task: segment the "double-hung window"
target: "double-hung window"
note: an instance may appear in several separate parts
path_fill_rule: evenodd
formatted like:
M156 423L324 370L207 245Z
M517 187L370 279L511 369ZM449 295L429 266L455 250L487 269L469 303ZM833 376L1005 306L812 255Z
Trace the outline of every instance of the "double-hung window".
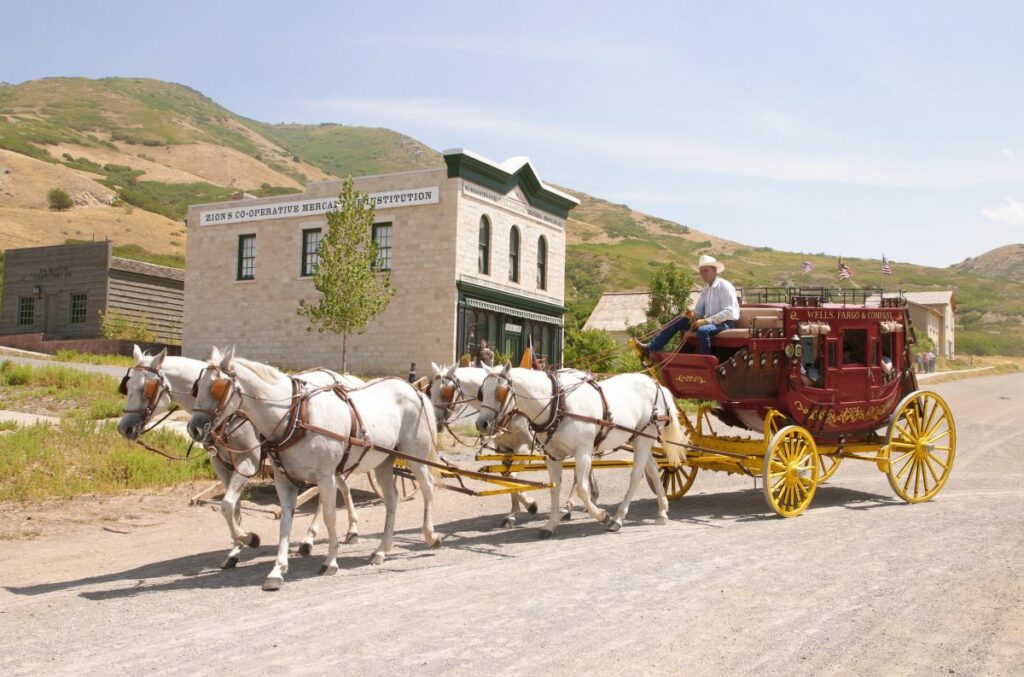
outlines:
M69 318L70 324L84 324L87 320L87 294L71 294L70 301L70 313Z
M254 279L255 273L256 237L253 233L249 235L240 235L238 239L237 280L250 280Z
M379 271L390 271L392 263L392 223L381 223L379 224L374 224L372 230L372 239L377 245L377 256L374 268Z
M302 232L302 251L301 276L310 276L315 274L320 262L319 248L322 237L322 229L318 228L314 229L304 229Z
M34 311L35 305L35 301L34 297L29 296L27 297L20 297L18 301L18 326L30 326L35 324Z

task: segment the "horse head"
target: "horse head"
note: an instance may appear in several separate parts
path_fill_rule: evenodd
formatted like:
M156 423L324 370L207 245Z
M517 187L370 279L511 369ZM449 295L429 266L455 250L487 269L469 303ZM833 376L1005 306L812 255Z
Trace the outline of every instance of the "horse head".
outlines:
M169 405L171 401L171 388L162 370L162 365L167 353L166 348L153 357L147 356L136 344L133 348L133 354L136 364L128 369L119 386L119 392L127 397L122 415L117 427L120 434L131 441L137 439L153 415Z
M208 444L213 430L238 410L242 402L241 390L234 376L234 346L224 354L214 346L208 364L194 384L192 394L196 401L187 429L192 439L202 444Z
M480 409L475 424L478 431L483 434L488 435L493 434L506 411L514 401L510 376L511 365L507 362L504 366L496 367L489 370L481 385L478 396L480 403Z

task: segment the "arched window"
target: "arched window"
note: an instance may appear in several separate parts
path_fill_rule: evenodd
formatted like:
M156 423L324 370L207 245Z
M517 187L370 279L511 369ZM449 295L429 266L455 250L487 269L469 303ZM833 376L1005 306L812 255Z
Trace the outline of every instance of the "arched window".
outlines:
M537 289L546 290L547 250L547 244L545 236L541 236L538 241L537 252Z
M518 283L520 278L519 273L520 247L520 235L519 230L515 225L510 230L509 245L509 280Z
M488 217L485 215L480 217L479 232L478 257L478 272L485 275L489 275L490 233L490 225Z

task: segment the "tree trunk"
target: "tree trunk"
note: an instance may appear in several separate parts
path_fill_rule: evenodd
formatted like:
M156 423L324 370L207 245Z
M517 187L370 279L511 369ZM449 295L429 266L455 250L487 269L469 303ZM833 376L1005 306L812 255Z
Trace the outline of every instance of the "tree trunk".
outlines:
M342 367L341 369L342 373L347 373L347 332L342 332Z

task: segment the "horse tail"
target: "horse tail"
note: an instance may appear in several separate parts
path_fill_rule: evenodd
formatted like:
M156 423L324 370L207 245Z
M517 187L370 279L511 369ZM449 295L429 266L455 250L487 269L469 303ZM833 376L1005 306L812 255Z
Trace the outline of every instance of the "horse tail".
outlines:
M417 390L418 397L422 414L422 420L426 423L430 438L429 452L427 459L434 463L440 463L441 461L437 448L438 438L436 419L432 403L424 391ZM432 478L435 487L444 487L440 470L436 467L432 466L427 466Z
M662 427L661 438L663 452L670 463L674 466L678 466L682 462L684 446L688 443L688 438L679 421L679 413L672 395L665 387L659 385L659 400L663 402L669 419L668 425Z

